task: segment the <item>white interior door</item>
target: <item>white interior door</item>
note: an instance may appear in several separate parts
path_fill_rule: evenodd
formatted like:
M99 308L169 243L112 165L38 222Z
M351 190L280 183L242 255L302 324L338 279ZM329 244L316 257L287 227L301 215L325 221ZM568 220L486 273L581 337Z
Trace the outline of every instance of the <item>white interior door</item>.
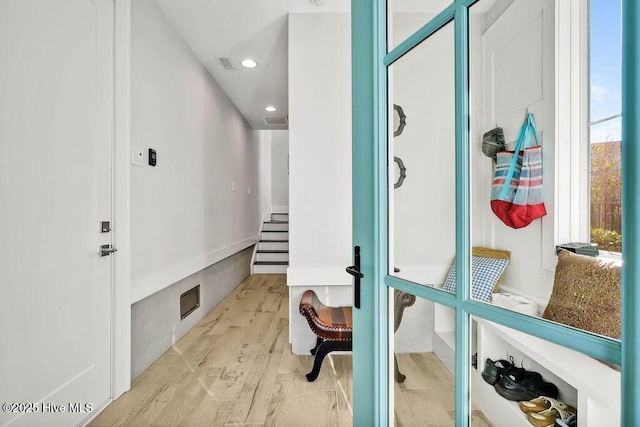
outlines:
M101 232L101 221L111 221L113 74L113 4L111 0L1 0L0 5L0 180L0 336L0 403L27 404L4 406L0 414L0 425L50 426L55 425L78 425L111 396L111 282L112 256L99 257L99 246L111 243L111 232Z

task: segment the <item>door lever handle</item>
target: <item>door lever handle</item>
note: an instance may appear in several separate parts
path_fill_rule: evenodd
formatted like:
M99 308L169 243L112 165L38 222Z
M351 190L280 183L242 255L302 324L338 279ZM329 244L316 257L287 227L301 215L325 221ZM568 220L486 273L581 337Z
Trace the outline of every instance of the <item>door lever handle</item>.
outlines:
M354 246L354 261L355 265L350 266L346 268L346 272L354 277L354 307L358 309L360 308L360 294L361 284L360 282L364 275L360 270L360 246Z
M105 244L107 245L101 245L99 254L101 258L102 257L107 256L117 251L117 249L112 247L110 244Z
M355 264L354 266L350 266L346 268L346 272L355 277L360 279L364 277L364 274L358 270L357 270Z

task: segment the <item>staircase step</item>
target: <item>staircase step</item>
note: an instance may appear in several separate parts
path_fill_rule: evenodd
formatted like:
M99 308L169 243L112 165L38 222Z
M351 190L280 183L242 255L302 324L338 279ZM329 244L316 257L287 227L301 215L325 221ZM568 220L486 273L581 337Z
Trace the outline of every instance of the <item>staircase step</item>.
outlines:
M253 265L288 265L288 261L257 261L253 263L255 264Z
M288 232L286 231L277 231L263 230L261 234L261 240L266 241L288 241Z
M288 266L288 262L255 262L253 268L253 274L286 274Z
M280 251L289 249L289 244L287 240L273 241L268 241L262 240L258 242L258 250L260 251L269 250L273 250Z
M270 221L268 222L264 222L263 227L263 231L288 231L288 222L286 221Z
M288 213L272 213L271 216L271 221L278 220L288 221L289 217Z
M279 261L283 261L288 263L289 257L288 250L280 250L282 251L274 250L270 250L266 251L256 251L256 261L260 262L264 261L268 262Z

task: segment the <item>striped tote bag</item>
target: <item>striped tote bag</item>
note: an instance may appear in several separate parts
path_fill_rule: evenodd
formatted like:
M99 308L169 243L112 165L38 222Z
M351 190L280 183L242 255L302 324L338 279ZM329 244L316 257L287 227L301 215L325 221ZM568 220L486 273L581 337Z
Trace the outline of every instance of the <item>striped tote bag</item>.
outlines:
M493 181L491 197L491 207L496 216L506 225L515 229L526 227L534 220L546 215L546 211L543 198L542 176L542 148L538 141L533 114L527 112L527 117L522 125L514 151L502 151L497 153L496 166ZM531 145L534 140L536 145Z

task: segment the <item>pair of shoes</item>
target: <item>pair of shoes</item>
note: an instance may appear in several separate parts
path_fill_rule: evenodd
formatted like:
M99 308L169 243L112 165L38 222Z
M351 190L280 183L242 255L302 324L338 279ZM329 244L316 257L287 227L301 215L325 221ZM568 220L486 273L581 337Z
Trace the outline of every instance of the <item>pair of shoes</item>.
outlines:
M541 374L535 372L527 371L523 368L518 368L514 366L505 373L494 386L496 391L503 397L509 400L516 401L524 401L531 400L540 396L546 396L556 400L558 396L558 389L554 384L543 380Z
M577 426L576 408L545 396L541 396L528 402L520 402L520 408L527 413L527 417L530 423L537 427L562 426L567 426L565 422L573 418L574 422L573 426ZM530 411L528 412L523 409L523 405L528 410L537 407L542 407L547 406L547 408L538 412ZM525 404L530 402L530 405Z
M555 421L554 426L557 427L577 427L577 416L578 415L574 414L569 417L569 418L565 420L558 418Z
M564 403L560 402L553 398L545 396L541 396L527 401L520 401L519 406L522 412L527 413L537 412L541 412L548 409L553 406L562 409L569 410L574 413L577 411L571 406Z
M485 381L486 382L491 385L495 385L499 380L506 372L514 367L513 358L511 358L511 362L504 360L500 360L494 361L489 358L487 358L485 362L485 367L482 373L482 376Z
M505 375L513 377L512 380L519 381L526 377L532 377L542 379L541 375L535 372L526 371L524 368L520 368L515 365L513 357L510 355L510 361L501 360L494 361L489 358L486 359L484 371L482 373L483 379L489 384L494 385Z
M511 375L519 379L523 378L529 374L525 369L516 367L512 356L510 356L510 361L504 360L500 360L494 361L489 358L486 359L485 363L485 367L482 373L483 380L491 385L495 385L504 375ZM539 375L536 373L532 373L530 374Z

